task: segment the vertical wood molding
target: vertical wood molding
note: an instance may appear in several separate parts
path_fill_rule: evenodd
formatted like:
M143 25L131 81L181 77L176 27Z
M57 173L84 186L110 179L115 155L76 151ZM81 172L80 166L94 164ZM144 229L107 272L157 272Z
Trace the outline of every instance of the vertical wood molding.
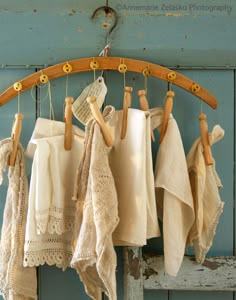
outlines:
M143 292L143 280L142 259L142 249L138 247L125 247L123 252L124 258L124 299L127 300L142 300L144 299Z

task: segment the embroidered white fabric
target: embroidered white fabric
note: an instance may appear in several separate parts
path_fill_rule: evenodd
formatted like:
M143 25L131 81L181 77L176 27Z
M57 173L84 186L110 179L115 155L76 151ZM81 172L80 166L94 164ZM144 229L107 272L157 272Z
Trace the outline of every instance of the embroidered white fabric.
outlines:
M9 167L8 176L9 183L4 211L2 228L1 232L0 249L0 293L4 298L6 300L28 300L37 299L37 287L36 270L35 268L23 267L24 244L25 234L26 219L28 204L28 186L25 166L24 153L20 144L18 148L14 167ZM13 144L12 139L5 139L0 142L0 182L2 185L3 179L3 172L6 168L10 153L11 153Z
M72 199L75 178L81 152L83 148L83 140L74 134L73 138L72 148L69 152L64 149L64 128L65 124L61 122L41 119L36 124L31 143L35 144L31 177L29 195L29 207L27 219L26 231L24 263L25 266L37 266L46 263L50 265L54 264L64 270L70 263L72 252L71 244L74 225L75 213L75 204ZM44 132L40 127L43 122ZM53 132L54 136L48 136ZM40 131L40 136L37 132ZM48 129L53 128L53 130Z
M118 223L118 209L117 196L113 177L109 165L108 158L108 154L110 150L105 144L98 124L93 119L86 125L86 131L85 146L78 170L74 196L76 203L76 209L75 242L75 249L72 260L71 266L76 269L80 277L84 284L87 294L93 299L100 299L103 290L111 300L116 300L116 254L113 245L112 234ZM111 113L109 110L114 110L110 107L106 107L104 111L105 117L108 113L107 119Z

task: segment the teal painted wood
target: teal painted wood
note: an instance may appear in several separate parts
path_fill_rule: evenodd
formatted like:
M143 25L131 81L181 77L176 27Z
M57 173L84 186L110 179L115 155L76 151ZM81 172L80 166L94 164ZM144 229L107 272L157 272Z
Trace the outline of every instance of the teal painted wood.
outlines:
M202 292L180 291L176 291L174 292L170 292L169 295L169 299L167 300L177 300L175 299L184 300L200 300L198 299L205 300L234 300L233 295L233 293L225 292Z
M124 56L136 58L145 58L153 62L173 66L196 66L200 67L215 66L219 67L236 66L236 62L234 53L236 46L232 29L236 24L236 3L224 3L226 9L210 11L205 9L190 9L190 5L195 4L191 1L178 0L178 5L183 8L187 1L187 9L176 9L170 6L163 7L163 1L154 1L158 9L149 9L144 7L154 5L152 1L146 1L138 0L132 3L116 0L109 4L119 12L119 23L114 33L111 37L112 55ZM112 23L111 18L105 18L102 14L96 17L94 21L89 20L91 13L98 5L104 5L104 1L79 1L75 2L69 1L64 2L60 0L55 7L44 0L37 4L26 0L20 3L15 1L0 6L0 25L2 29L0 35L0 43L1 51L0 64L20 65L25 64L51 64L65 60L81 57L97 55L104 46L106 31L102 23ZM204 2L204 7L222 5L222 3L209 0Z

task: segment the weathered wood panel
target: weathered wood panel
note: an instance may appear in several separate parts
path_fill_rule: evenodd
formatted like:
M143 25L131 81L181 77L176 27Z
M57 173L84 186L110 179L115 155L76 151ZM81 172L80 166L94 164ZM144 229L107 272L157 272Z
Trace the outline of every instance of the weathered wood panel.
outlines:
M205 291L209 290L214 291L236 291L236 257L208 257L202 265L197 263L193 257L185 257L179 272L177 276L175 277L168 276L165 272L164 267L164 260L162 256L152 256L145 255L143 259L143 271L144 289L156 289L179 290L193 290Z
M124 299L127 300L140 300L144 299L143 296L143 275L142 270L143 272L142 259L142 252L141 248L135 247L126 247L128 248L124 248Z

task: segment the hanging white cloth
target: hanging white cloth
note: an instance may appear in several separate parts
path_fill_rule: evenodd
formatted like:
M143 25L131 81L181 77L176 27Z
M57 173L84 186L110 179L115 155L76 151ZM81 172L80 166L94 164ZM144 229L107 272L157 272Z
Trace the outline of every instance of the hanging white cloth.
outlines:
M28 185L25 164L24 152L22 146L18 145L15 164L14 167L9 167L8 176L9 183L7 193L6 201L4 210L3 221L1 232L0 249L0 295L2 295L5 300L30 300L37 299L37 286L36 269L33 267L23 267L24 246L26 220L28 204ZM6 169L8 160L13 148L13 143L12 139L5 139L0 142L0 183L3 184L3 173Z
M113 235L113 240L115 245L138 246L146 245L147 239L160 236L160 232L157 217L154 182L153 168L152 164L150 122L150 112L129 108L128 112L127 127L126 135L124 140L119 139L122 125L122 111L116 111L115 116L108 124L114 132L115 140L114 145L109 154L109 161L114 178L118 196L119 215L120 221Z
M29 196L29 207L27 219L24 264L25 266L42 265L45 263L51 265L55 264L64 269L69 266L72 255L72 251L71 246L75 215L75 205L72 200L75 176L79 161L83 148L83 140L79 137L83 136L83 132L74 126L72 148L69 152L64 149L64 137L65 123L43 119L38 119L35 128L31 141L36 147L29 146L26 152L30 153L35 152L33 160ZM79 136L75 134L76 132L80 134Z
M196 260L200 263L204 262L206 253L208 252L212 244L219 218L223 210L224 203L221 200L219 190L222 186L220 179L215 168L215 161L213 161L213 165L206 165L205 163L201 138L198 138L194 143L187 156L187 161L189 174L193 196L196 218L189 235L189 244L193 246ZM212 145L224 137L224 130L218 125L216 125L209 136L210 144Z
M171 115L168 122L167 130L162 142L159 147L155 167L155 176L156 196L158 209L158 213L163 222L164 255L165 268L167 273L172 276L176 276L182 262L185 251L188 233L194 221L194 211L193 202L185 155L179 130L177 124L172 115Z
M117 261L112 239L112 235L119 221L118 214L118 209L117 196L113 177L109 166L108 155L110 148L106 146L99 126L95 120L90 120L86 126L86 130L85 145L78 170L74 194L74 199L76 202L76 214L74 250L71 266L76 269L80 277L84 284L87 294L94 300L100 299L101 292L105 292L110 300L116 300L116 267ZM109 106L105 108L103 113L105 121L112 117L114 109Z

